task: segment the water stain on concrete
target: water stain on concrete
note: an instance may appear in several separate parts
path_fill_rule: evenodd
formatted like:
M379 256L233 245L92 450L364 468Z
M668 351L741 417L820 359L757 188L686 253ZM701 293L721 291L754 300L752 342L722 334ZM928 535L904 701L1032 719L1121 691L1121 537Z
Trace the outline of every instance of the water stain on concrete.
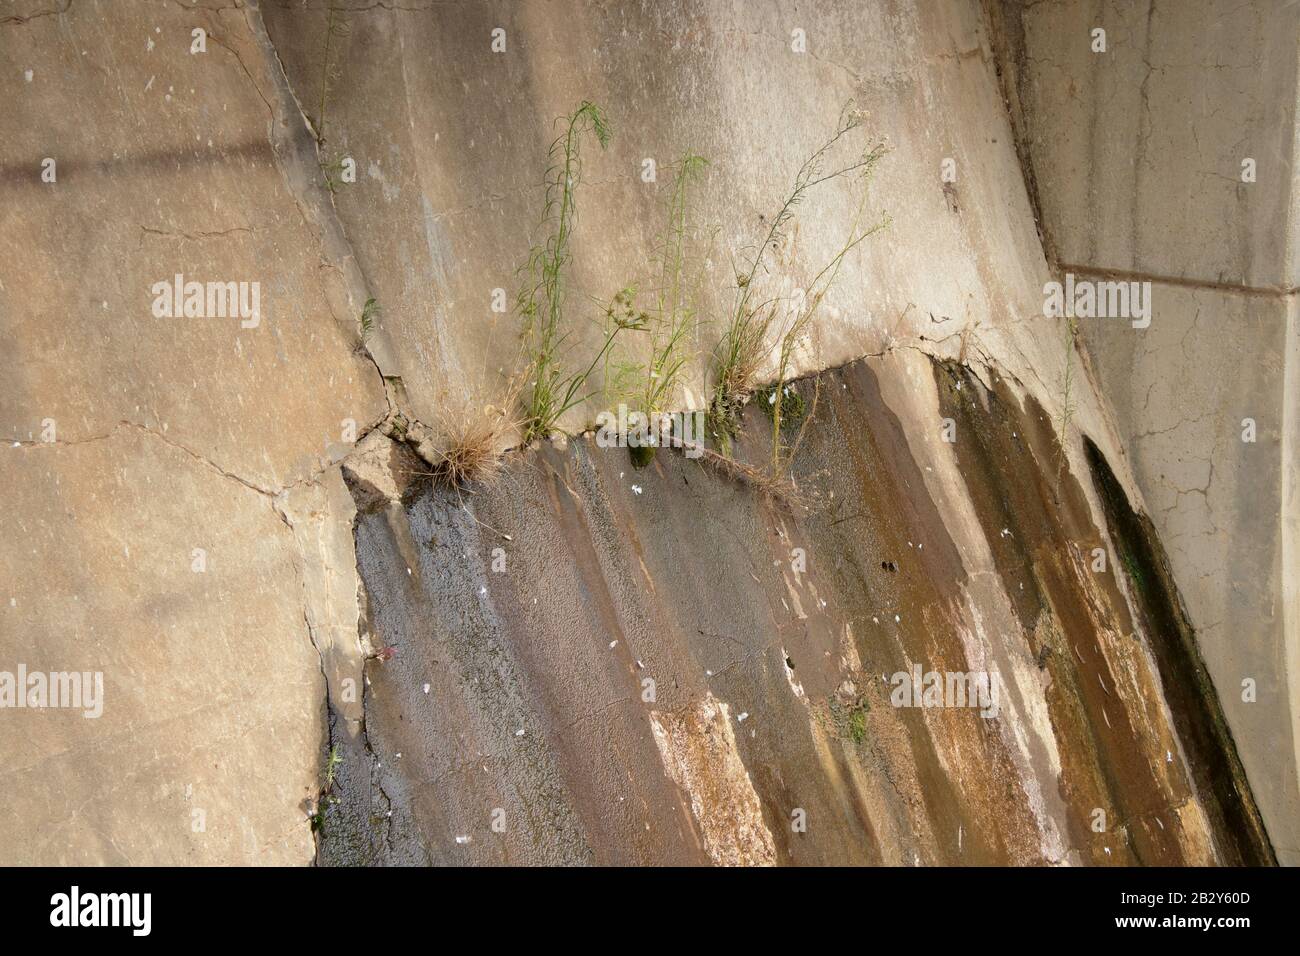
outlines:
M863 361L796 383L813 415L794 469L800 500L772 498L667 449L634 474L624 452L581 439L514 455L500 485L456 491L413 480L385 491L357 481L356 543L372 645L395 648L395 657L366 664L364 741L353 746L320 842L322 862L766 864L817 863L967 864L1240 862L1250 858L1202 767L1214 767L1222 740L1187 743L1188 715L1138 629L1127 586L1089 570L1087 556L1110 539L1094 526L1082 478L1056 467L1053 433L1044 413L995 380L989 389L960 365L933 365L936 407L957 422L958 441L931 454L953 456L997 574L973 574L974 559L948 531L952 518L931 496L906 423L885 404L874 362ZM998 671L1009 689L995 717L970 707L894 707L892 676L916 666L940 672ZM770 422L751 408L736 453L760 461L770 440Z

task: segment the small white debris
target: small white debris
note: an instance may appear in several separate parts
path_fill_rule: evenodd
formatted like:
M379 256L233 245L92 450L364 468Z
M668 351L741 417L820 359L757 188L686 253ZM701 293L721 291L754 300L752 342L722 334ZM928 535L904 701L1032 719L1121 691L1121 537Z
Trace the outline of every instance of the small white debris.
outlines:
M1005 537L1011 534L1008 528L1003 528L1000 533L1000 537Z
M641 486L633 484L632 489L635 494L640 495L644 492Z
M1107 856L1111 856L1111 851L1109 847L1103 847L1104 851Z
M636 665L638 669L644 669L644 665L642 661L638 659L636 662Z
M27 69L24 73L24 77L26 82L30 83L33 81L34 73L33 69Z
M395 755L395 759L399 759L402 757L402 753L398 751Z
M525 728L519 728L515 733L515 737L521 737L525 735Z
M896 623L900 623L901 622L901 618L897 613L894 617L894 619Z
M878 617L874 616L872 618L873 623L878 624L879 624L879 622Z
M470 843L472 841L472 837L469 835L459 835L455 837L456 843L462 845Z
M609 648L612 649L618 644L617 640L616 640L609 642Z
M481 586L479 593L482 595L487 593L487 590L485 586Z
M737 722L741 722L745 721L748 717L748 712L741 712L737 718Z
M710 670L706 670L706 676L710 677L713 676L713 672Z
M1172 756L1171 751L1167 750L1167 754L1166 755L1167 759L1167 763L1172 763Z
M427 682L423 684L423 693L427 695L430 693L430 689L431 685Z

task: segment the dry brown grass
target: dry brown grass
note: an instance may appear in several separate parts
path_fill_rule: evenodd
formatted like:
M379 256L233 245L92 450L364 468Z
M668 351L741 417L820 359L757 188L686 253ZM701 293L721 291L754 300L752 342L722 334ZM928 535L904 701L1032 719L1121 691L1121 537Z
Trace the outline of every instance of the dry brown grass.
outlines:
M491 404L479 409L465 407L457 413L439 415L434 428L436 436L429 444L427 457L432 468L431 477L454 488L463 489L472 484L491 487L500 479L504 468L506 451L517 442L526 422L516 413L525 377L517 375L506 384L497 404Z
M431 463L434 477L453 487L460 488L472 483L490 485L499 477L503 466L504 445L509 429L502 416L485 413L458 420L449 426L440 427L442 446L435 451L435 460Z
M794 508L806 506L805 494L788 473L775 473L770 469L749 464L707 448L700 444L692 444L691 449L697 459L716 473L730 480L740 482L758 493L780 501ZM665 445L685 452L688 444L678 437L669 435L662 438Z

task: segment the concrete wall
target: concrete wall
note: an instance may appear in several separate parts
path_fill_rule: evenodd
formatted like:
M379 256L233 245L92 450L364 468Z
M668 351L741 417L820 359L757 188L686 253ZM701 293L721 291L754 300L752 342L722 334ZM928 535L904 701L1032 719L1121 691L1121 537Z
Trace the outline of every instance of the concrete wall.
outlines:
M1112 410L1138 484L1166 547L1281 858L1300 861L1296 690L1300 619L1295 590L1297 356L1296 107L1300 9L1287 4L1214 2L1151 3L1074 2L1002 5L1020 45L1008 63L1049 250L1060 273L1151 282L1154 310L1151 327L1141 331L1120 320L1080 321L1098 386ZM1106 30L1106 52L1092 52L1092 30ZM1254 420L1258 438L1251 444L1241 438L1246 418ZM1254 159L1256 181L1243 183L1243 159ZM1256 702L1242 701L1244 679L1258 686Z
M1149 566L1130 579L1119 556L1136 545L1092 506L1090 477L1058 472L1050 422L1031 399L1024 408L1003 383L988 391L969 371L908 351L826 372L797 386L814 413L795 467L799 493L769 497L714 463L662 449L648 467L635 468L626 449L601 447L588 438L523 454L467 507L458 492L417 482L395 487L386 469L347 466L360 511L356 536L371 641L394 655L366 663L364 732L333 737L344 757L323 822L322 859L330 863L875 864L1163 864L1260 862L1271 859L1236 761L1218 747L1203 697L1172 686L1197 670L1173 670L1178 634L1156 631L1144 602L1159 589ZM897 673L910 669L997 673L999 709L896 707ZM760 461L770 445L770 420L751 405L738 453ZM956 421L955 444L917 423L943 416ZM1108 552L1112 571L1095 573L1091 552Z
M104 670L107 687L102 718L6 710L0 759L23 770L0 819L6 862L307 862L316 850L306 816L322 784L326 742L359 739L364 701L355 694L371 644L353 540L357 512L343 470L394 455L375 430L397 413L431 427L495 400L518 357L511 319L489 310L493 289L511 289L537 217L552 121L587 97L605 106L617 130L608 152L590 154L575 250L575 294L603 298L644 274L666 184L641 181L642 160L696 151L711 159L699 216L717 232L702 305L716 321L734 281L728 261L758 239L801 162L824 140L850 97L869 113L866 132L893 145L872 187L872 211L894 222L850 259L796 365L813 370L869 355L893 357L880 378L911 435L934 435L935 407L907 404L924 353L960 359L1060 420L1065 368L1078 380L1065 460L1081 476L1078 434L1090 434L1133 487L1100 397L1040 305L1047 268L997 74L986 13L974 2L621 4L342 3L328 47L325 3L245 3L214 8L173 0L108 3L17 0L0 20L0 328L10 350L0 368L0 472L17 500L1 520L0 639L5 661L35 669ZM810 197L766 281L776 291L804 286L847 235L852 196L840 183ZM179 273L198 281L260 281L261 320L155 318L151 285ZM699 406L715 325L705 325L679 403ZM359 180L327 192L321 165L355 158ZM590 325L574 325L574 363L595 347ZM381 304L375 330L363 340L359 319L369 297ZM603 405L597 398L562 423L580 431ZM493 28L506 29L506 53L490 52ZM942 159L956 160L957 182L940 181ZM190 53L195 28L206 30L206 52ZM56 160L57 181L41 180L44 158ZM581 632L557 624L557 648ZM791 48L793 30L806 36L806 53Z

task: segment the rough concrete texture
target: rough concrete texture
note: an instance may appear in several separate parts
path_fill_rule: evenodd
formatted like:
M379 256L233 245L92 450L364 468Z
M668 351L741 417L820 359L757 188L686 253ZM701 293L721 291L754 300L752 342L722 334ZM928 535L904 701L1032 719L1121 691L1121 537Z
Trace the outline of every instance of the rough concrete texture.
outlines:
M1123 439L1135 431L1041 307L1050 267L1033 217L1044 201L1026 159L1026 111L1005 106L1009 17L976 1L838 3L492 3L244 2L16 0L0 18L0 322L11 360L0 364L0 471L18 498L1 520L0 668L104 670L104 716L6 709L0 758L19 770L0 818L0 862L1121 862L1234 862L1272 858L1249 791L1287 854L1296 780L1260 763L1215 652L1205 651L1251 776L1246 785L1207 680L1190 698L1167 678L1200 674L1195 646L1155 625L1145 588L1086 573L1081 554L1115 546L1083 435L1115 472L1119 499L1145 508L1154 487ZM799 168L853 98L891 148L871 186L870 214L893 222L852 254L793 363L802 372L876 358L822 379L828 394L800 473L828 496L808 513L786 510L746 484L662 452L632 487L625 453L580 440L512 455L503 485L467 499L413 481L429 466L385 434L431 436L500 395L519 358L512 316L491 311L494 289L512 294L540 212L552 121L586 98L602 104L616 127L609 150L589 152L574 248L574 301L601 300L647 276L670 163L689 149L710 159L698 211L705 261L699 342L675 405L699 408L736 258L757 243ZM1013 702L997 721L954 711L894 711L875 673L926 661L998 666ZM811 195L762 281L775 293L805 286L849 234L854 197L840 180ZM259 320L155 318L151 286L179 274L198 281L260 281ZM1204 617L1186 554L1173 544L1168 559L1198 628L1219 620L1275 652L1258 592L1221 594L1222 618ZM1254 282L1278 213L1266 202L1242 213L1248 252L1223 244ZM1289 683L1278 682L1259 726L1290 735ZM595 307L571 329L574 364L596 349ZM1260 519L1284 556L1295 535L1278 532L1276 496ZM597 396L562 421L577 433L609 402ZM794 539L807 540L808 573L782 568ZM756 455L763 419L751 408L743 450ZM1275 477L1296 425L1279 416ZM655 704L640 700L640 671L658 674ZM1070 410L1059 457L1045 429ZM958 421L958 444L939 444L941 418ZM510 574L489 571L502 532ZM364 337L359 317L372 296L381 309ZM1224 553L1250 548L1232 524ZM339 180L341 160L356 161L357 182ZM795 807L807 810L807 833L790 829ZM659 162L658 182L642 181L645 158Z
M274 499L314 476L341 449L345 418L362 433L387 413L384 390L371 359L354 351L355 327L344 289L274 145L273 114L262 91L274 86L242 10L192 12L169 3L89 4L23 21L17 9L0 28L5 109L0 117L0 313L7 349L0 384L4 479L18 498L0 519L6 592L0 622L6 669L104 670L106 711L96 720L6 710L0 755L20 773L5 802L5 862L308 862L314 851L302 808L317 786L323 701L320 662L304 624L303 531L287 527ZM153 316L151 286L178 273L197 280L261 281L261 324L244 329L239 318L161 320ZM190 29L204 23L212 31L207 55L190 55ZM55 158L56 182L39 178L43 157ZM37 13L43 4L13 4Z
M1293 184L1300 8L1284 3L1199 0L1189 3L1071 1L1023 5L1022 101L1044 219L1062 266L1137 272L1173 279L1277 291L1297 286L1297 245L1293 239L1298 201ZM1093 53L1093 29L1105 30L1106 51ZM1253 159L1254 182L1242 182L1243 164Z
M649 467L634 470L627 451L578 442L521 456L499 484L472 497L414 481L396 501L356 472L358 561L369 602L370 643L395 655L367 664L363 747L352 748L323 822L322 859L340 863L1161 863L1264 862L1272 856L1215 705L1175 692L1201 666L1194 659L1166 693L1175 636L1144 615L1154 581L1090 569L1092 548L1106 548L1114 570L1132 550L1071 473L1052 474L1056 451L1046 413L999 383L989 392L971 373L909 353L824 374L800 390L816 408L797 467L800 501L769 498L709 465L662 450ZM905 709L890 705L895 675L916 665L924 671L995 671L1006 684L995 716L970 708ZM903 426L928 410L955 418L962 438L954 445ZM761 458L770 440L769 420L752 406L741 453ZM1097 807L1110 821L1102 833L1090 828Z
M869 114L861 139L885 138L892 147L872 186L871 216L892 215L891 226L863 246L834 289L796 368L826 367L907 343L956 354L973 328L980 347L1000 355L1008 329L1041 312L1039 289L1046 273L977 6L969 3L815 3L791 12L778 4L415 3L392 9L367 3L333 4L347 27L327 43L327 17L320 4L265 3L267 28L303 110L323 127L325 160L356 159L359 181L336 194L338 213L383 314L378 322L401 347L395 360L416 418L433 424L445 407L490 402L518 358L513 346L515 317L491 311L493 289L515 293L518 270L538 232L548 148L557 131L555 120L586 98L604 106L615 129L608 151L588 153L573 254L576 294L605 302L622 287L650 279L652 238L661 229L668 165L692 150L710 161L696 213L701 228L714 227L700 306L706 320L680 403L701 408L706 355L721 332L735 260L756 242L785 197L798 167L833 131L843 105L852 99ZM805 286L848 236L854 200L847 183L828 182L808 198L794 236L774 262L777 288ZM594 308L574 322L575 355L590 355L599 332ZM578 429L606 405L603 395L565 421ZM956 160L959 180L945 189L935 174L946 156ZM492 29L506 30L507 54L490 51ZM647 157L660 163L657 183L641 179ZM794 29L805 31L809 53L791 52ZM1038 338L1029 333L1019 347L1034 349ZM332 77L322 106L322 76Z
M1300 788L1296 785L1300 716L1295 703L1300 647L1297 552L1296 435L1300 425L1296 380L1300 340L1296 312L1297 263L1296 112L1300 8L1290 4L1212 2L1144 3L1075 2L1000 5L1009 42L1005 67L1049 252L1059 273L1152 282L1153 324L1143 331L1111 319L1080 320L1097 384L1113 413L1131 467L1168 554L1281 859L1300 861ZM1106 30L1107 50L1093 53L1092 30ZM1257 686L1257 700L1242 700L1245 680ZM1248 418L1255 425L1255 441L1242 441ZM1253 181L1244 181L1243 161L1252 163Z
M103 715L89 720L78 710L7 710L0 748L6 767L5 799L0 814L6 864L86 864L307 862L312 854L310 835L302 830L303 808L314 796L324 689L318 657L304 633L294 538L264 496L141 427L124 426L105 438L6 450L5 480L11 495L1 526L0 580L6 582L3 634L7 670L103 672ZM206 552L206 572L193 572L196 547Z

